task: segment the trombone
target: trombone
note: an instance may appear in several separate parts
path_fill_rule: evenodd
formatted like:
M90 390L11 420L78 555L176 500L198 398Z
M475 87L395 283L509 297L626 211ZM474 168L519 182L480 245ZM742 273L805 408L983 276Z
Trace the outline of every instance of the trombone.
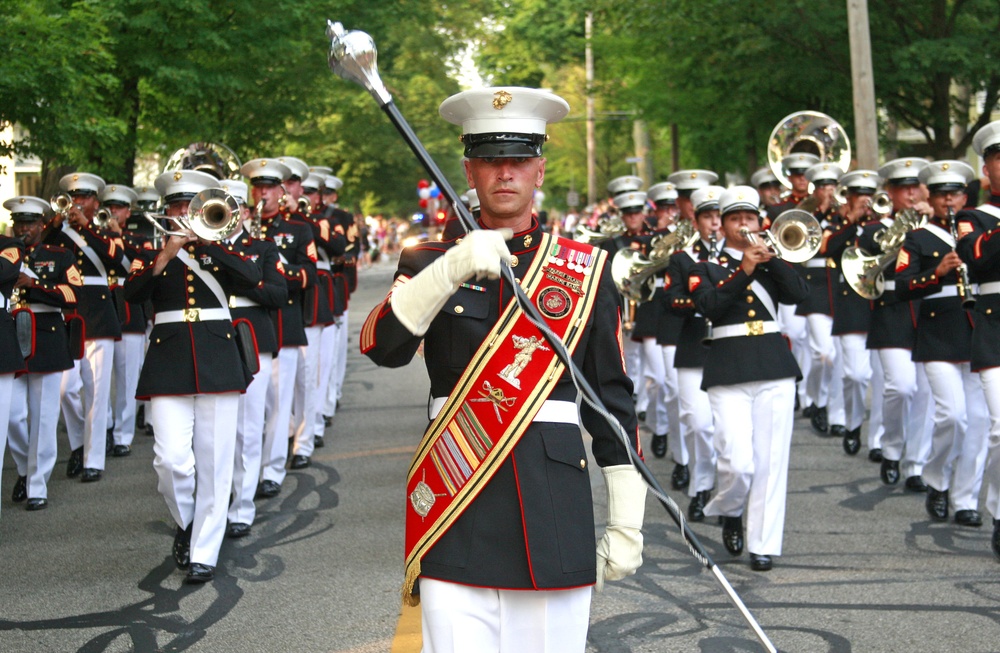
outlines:
M783 212L773 221L769 230L753 233L747 227L740 228L740 234L751 244L762 242L779 258L791 263L801 263L812 258L818 253L822 243L822 229L818 221L813 215L799 209L790 209Z
M187 231L192 232L201 239L209 241L221 241L232 233L240 221L239 201L220 188L202 190L190 202L187 215L169 216L147 212L143 212L144 217L153 225L157 232L165 236L187 236ZM160 218L172 221L179 231L169 231L159 223Z

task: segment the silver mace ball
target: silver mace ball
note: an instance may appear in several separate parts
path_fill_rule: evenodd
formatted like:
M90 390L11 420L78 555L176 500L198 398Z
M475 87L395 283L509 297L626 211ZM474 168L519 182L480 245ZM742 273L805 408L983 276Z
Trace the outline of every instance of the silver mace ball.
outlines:
M383 107L391 102L392 98L380 78L377 67L377 50L373 39L369 34L356 30L346 31L341 23L328 20L327 35L331 40L331 46L328 58L329 66L334 73L346 80L361 84Z

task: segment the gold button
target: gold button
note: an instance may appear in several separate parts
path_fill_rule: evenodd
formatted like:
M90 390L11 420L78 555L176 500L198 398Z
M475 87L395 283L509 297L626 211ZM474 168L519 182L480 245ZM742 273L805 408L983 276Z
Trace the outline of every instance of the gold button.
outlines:
M289 299L288 302L289 305L292 305L293 304L293 300L291 299Z
M580 461L580 465L581 469L585 469L586 465L586 461L585 459L581 459Z
M158 337L155 342L157 343L155 344L159 344L161 341Z
M879 302L880 306L884 306L885 304L884 300Z
M463 314L464 310L463 306L459 305L455 307L454 311L458 314Z
M189 281L189 282L194 280L194 278L193 274L189 274L186 276L186 280Z
M748 295L746 298L747 303L753 303L754 299L755 298L751 295Z
M929 315L931 318L935 317L936 313L932 311Z
M533 239L531 235L530 234L525 236L523 240L524 246L525 248L530 247L530 246L533 241Z
M511 257L510 263L512 267L517 267L519 262L517 256L513 255Z
M187 288L187 292L191 293L195 292L195 288L192 286L188 286Z
M848 291L844 290L843 292L842 290L842 294L845 296L849 295L848 294Z
M756 316L756 314L755 310L751 309L747 312L748 317L752 318Z
M194 305L196 302L195 297L194 299L193 297L188 299L188 304L190 305Z
M935 251L934 253L933 251L933 257L937 258L938 256L939 258L939 252Z
M213 271L218 272L219 270L220 269L216 266L214 266L213 269Z
M992 309L988 309L984 312L988 315L992 313Z
M227 339L230 339L231 338L231 334L226 333L228 334L226 334Z
M106 295L102 294L101 297L102 300L106 299Z

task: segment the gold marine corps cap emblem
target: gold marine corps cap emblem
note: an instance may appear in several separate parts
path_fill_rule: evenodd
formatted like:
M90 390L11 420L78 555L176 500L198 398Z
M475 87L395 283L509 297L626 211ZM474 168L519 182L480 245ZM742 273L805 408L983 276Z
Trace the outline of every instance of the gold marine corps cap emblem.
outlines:
M503 109L506 105L512 101L512 96L509 92L502 90L495 92L492 104L493 108L499 110Z
M182 172L178 171L174 173L173 177L174 181L180 181L183 177L183 176Z

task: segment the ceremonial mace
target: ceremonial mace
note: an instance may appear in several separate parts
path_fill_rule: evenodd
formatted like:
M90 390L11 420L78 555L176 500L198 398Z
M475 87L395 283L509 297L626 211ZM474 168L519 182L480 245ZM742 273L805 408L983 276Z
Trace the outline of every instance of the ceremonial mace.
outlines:
M395 105L390 94L382 83L377 68L377 51L372 36L357 30L346 31L341 23L327 20L327 36L332 40L328 60L331 70L340 77L359 84L365 88L388 116L417 158L458 213L467 231L480 228L469 211ZM522 310L542 332L572 376L574 382L590 406L609 421L626 444L632 463L680 529L684 540L693 556L703 565L711 571L727 595L768 653L777 653L776 649L723 574L688 526L682 511L665 492L643 461L632 453L623 428L601 403L597 395L576 367L561 341L547 327L543 319L515 279L511 268L505 264L500 267L503 278L509 283Z

